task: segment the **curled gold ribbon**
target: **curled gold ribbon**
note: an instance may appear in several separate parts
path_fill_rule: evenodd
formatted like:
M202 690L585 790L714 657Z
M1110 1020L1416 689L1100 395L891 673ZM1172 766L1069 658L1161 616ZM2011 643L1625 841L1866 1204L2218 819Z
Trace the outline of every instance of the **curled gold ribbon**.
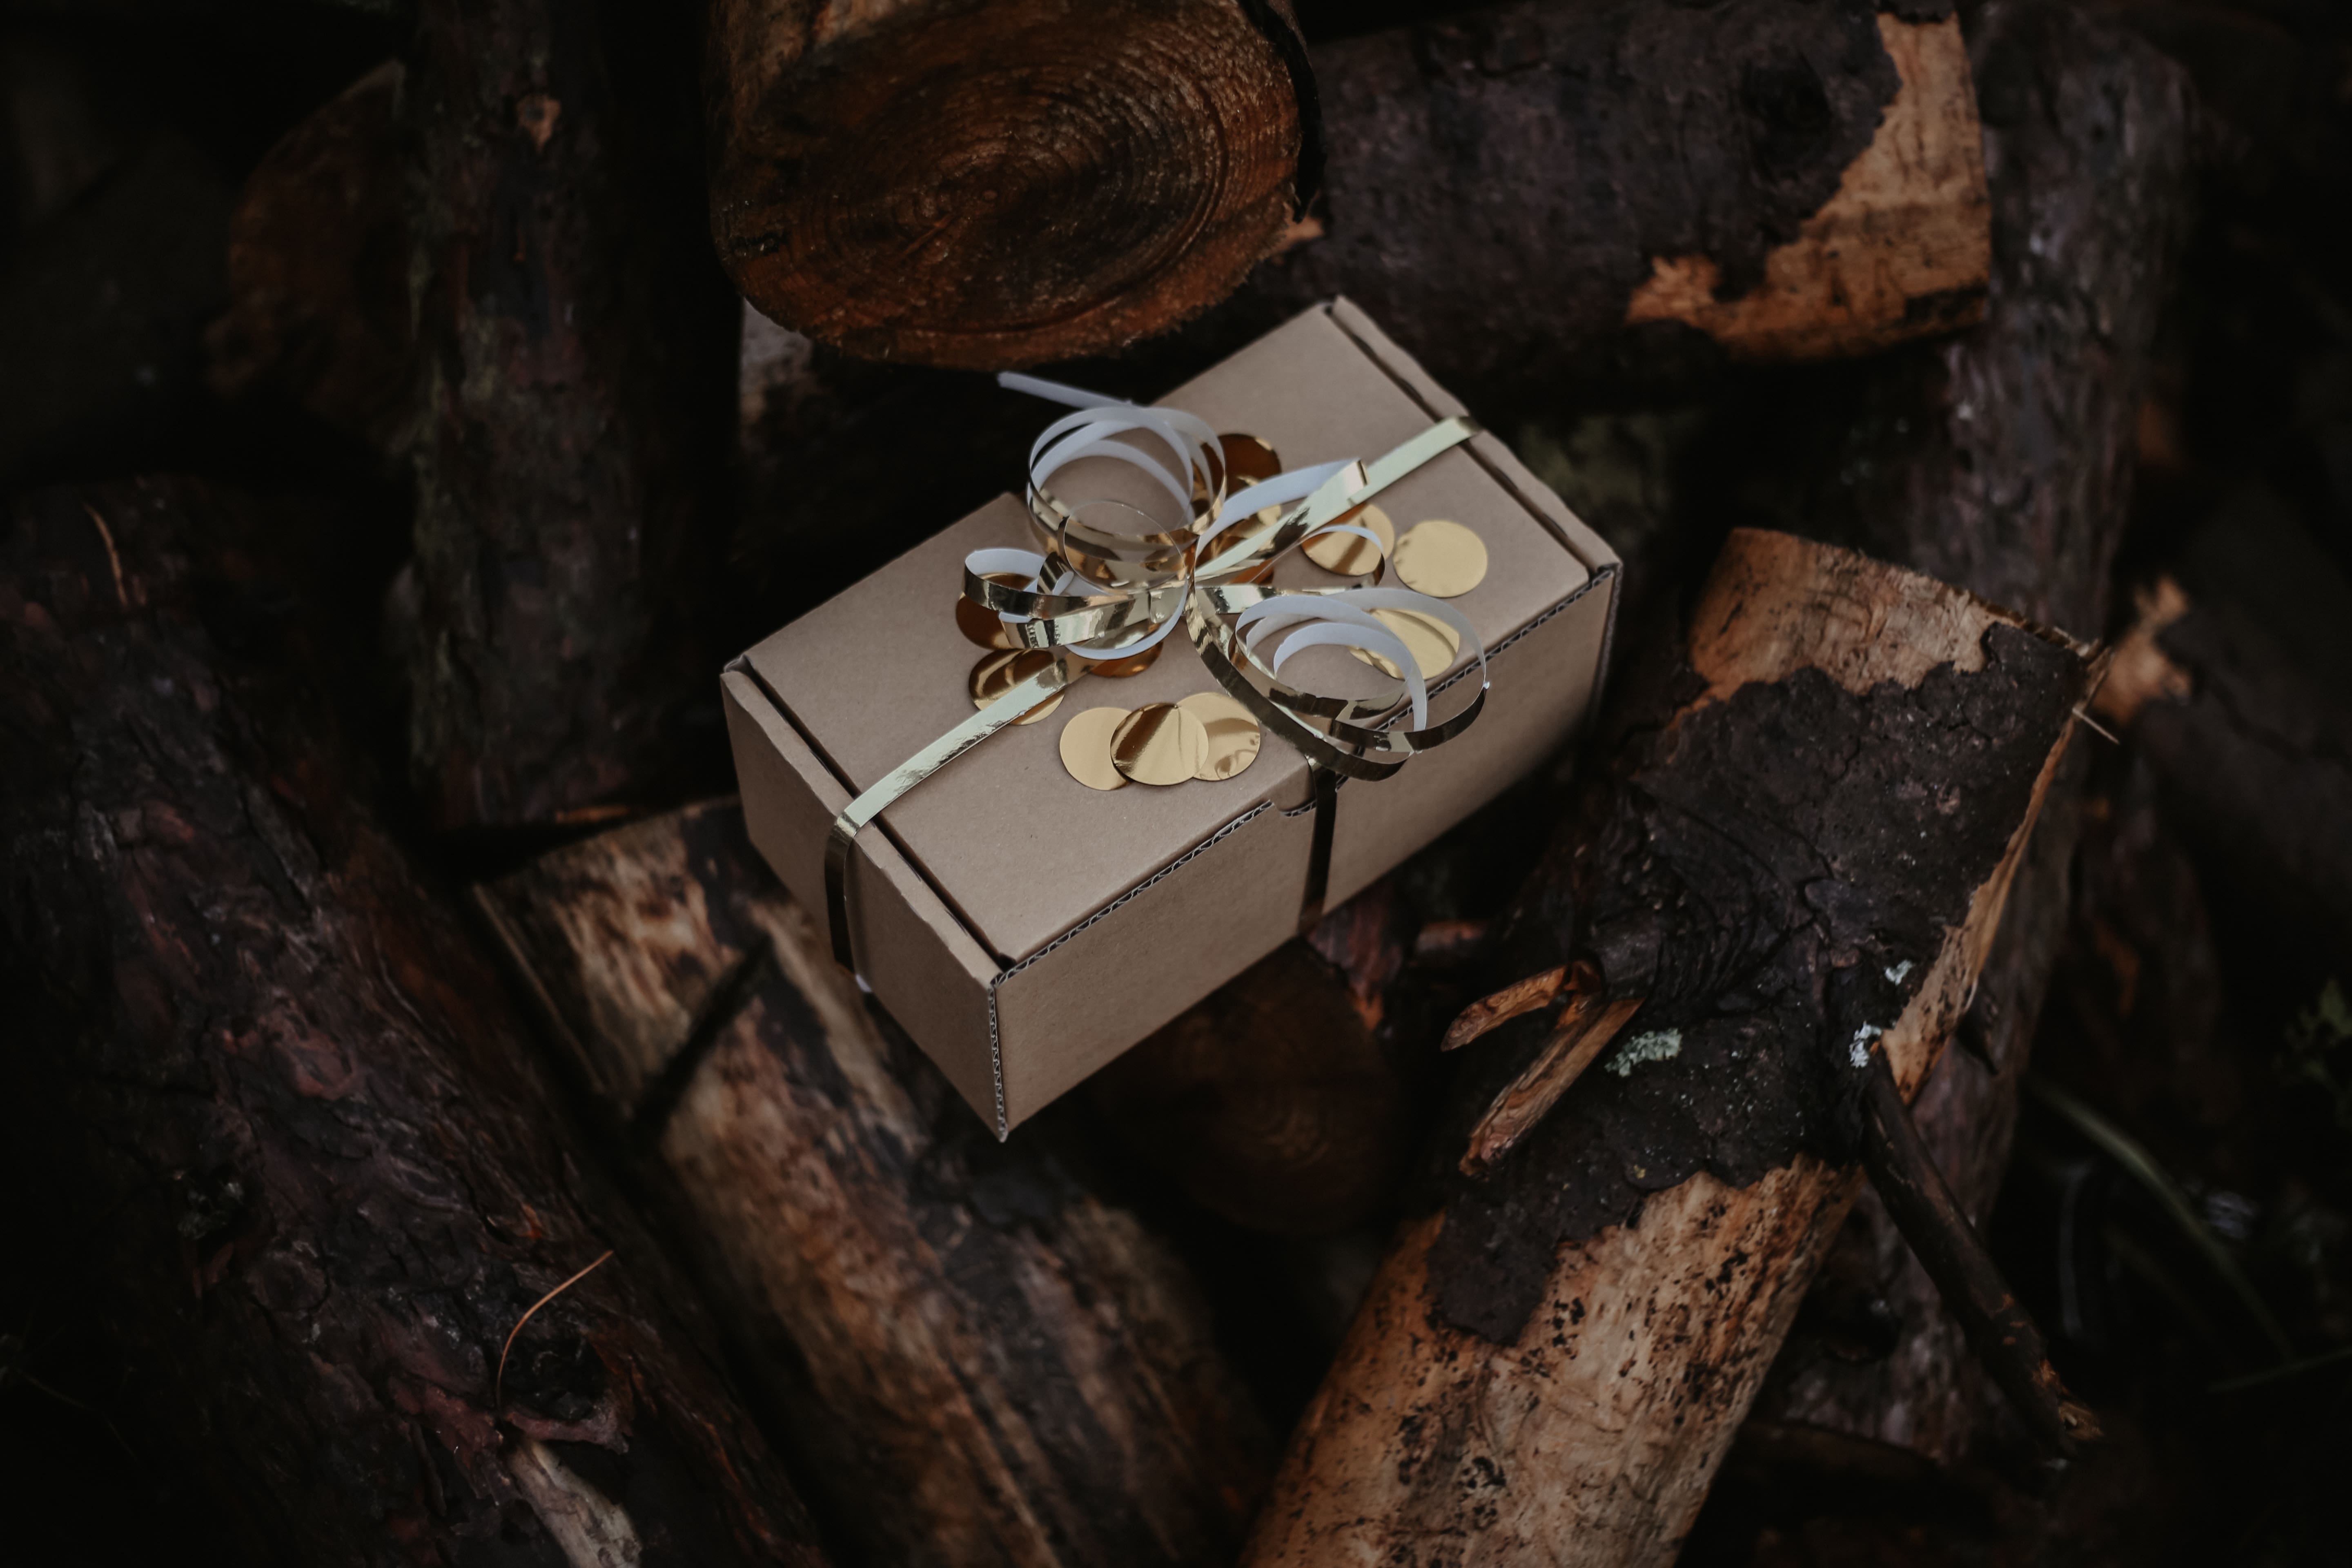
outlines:
M1182 411L1120 403L1054 383L1006 373L999 384L1071 406L1031 447L1024 499L1041 550L982 549L964 560L963 596L997 617L1022 646L1052 652L1052 663L909 758L850 803L830 826L824 858L828 919L835 959L854 972L847 905L847 862L857 834L905 794L1104 661L1135 658L1182 628L1212 675L1258 720L1307 758L1317 815L1300 925L1319 918L1327 881L1339 778L1380 779L1466 730L1482 711L1489 688L1486 652L1471 623L1449 604L1409 589L1385 586L1384 553L1363 585L1276 588L1275 568L1310 538L1345 533L1381 542L1353 514L1391 485L1478 433L1466 417L1445 418L1369 465L1349 459L1284 472L1234 492L1222 439L1202 421ZM1479 689L1457 712L1433 723L1428 686L1410 648L1372 612L1406 609L1450 626L1478 667ZM1391 687L1369 698L1325 697L1283 679L1284 665L1303 647L1335 645L1382 657L1398 672ZM1174 526L1122 500L1067 500L1051 483L1067 467L1087 458L1127 463L1167 493L1186 520Z

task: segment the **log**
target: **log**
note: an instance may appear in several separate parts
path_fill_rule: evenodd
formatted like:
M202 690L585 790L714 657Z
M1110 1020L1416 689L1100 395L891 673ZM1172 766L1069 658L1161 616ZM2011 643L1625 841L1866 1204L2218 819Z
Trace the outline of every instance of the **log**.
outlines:
M2335 971L2352 952L2352 709L2338 688L2321 679L2257 611L2225 599L2194 599L2166 576L2140 595L2133 626L2117 648L2116 673L2098 699L2097 714L2125 731L2161 784L2166 815L2198 852L2200 868L2237 907L2263 911L2263 941L2273 947L2273 961L2321 975Z
M1287 0L1002 0L985 6L919 0L851 5L819 0L721 0L713 12L709 48L711 233L741 293L777 321L863 357L987 368L1097 353L1163 329L1226 295L1275 245L1314 184L1319 157L1313 85Z
M1524 889L1503 951L1513 974L1590 963L1610 995L1643 998L1621 1043L1483 1180L1455 1170L1472 1125L1543 1045L1550 1020L1532 1013L1469 1047L1474 1067L1449 1096L1427 1195L1403 1228L1290 1447L1243 1561L1258 1564L1415 1552L1434 1538L1465 1562L1670 1563L1858 1183L1859 1069L1883 1052L1906 1096L1915 1095L1967 1005L2024 845L2093 675L2078 647L1965 594L1851 553L1776 534L1735 531L1692 613L1686 663L1653 726L1640 728Z
M562 1045L641 1158L641 1170L733 1327L830 1505L829 1517L871 1562L897 1563L1192 1563L1229 1559L1270 1468L1272 1446L1213 1339L1205 1306L1176 1256L1128 1209L1100 1197L1036 1135L1001 1147L914 1046L883 1022L833 960L821 925L783 894L747 841L738 805L697 806L583 841L478 890L478 900Z
M1195 1203L1246 1228L1292 1237L1332 1236L1370 1221L1390 1202L1423 1127L1416 1091L1423 1086L1388 1018L1388 994L1412 955L1415 921L1393 879L1384 879L1328 914L1307 939L1287 943L1101 1069L1088 1083L1089 1103L1133 1152L1174 1177Z
M2061 5L1988 6L1972 42L1984 110L1996 258L1985 324L1955 339L1895 354L1836 388L1795 400L1777 389L1735 413L1768 461L1726 482L1768 520L1928 573L2083 637L2105 629L2113 562L2131 515L2137 438L2161 315L2170 297L2194 205L2191 99L2180 71L2116 26ZM1958 1328L1874 1194L1863 1197L1815 1300L1825 1335L1798 1334L1757 1406L1761 1418L1830 1427L1952 1462L1965 1456L1983 1407L1979 1370ZM1914 1110L1922 1138L1971 1222L1986 1222L2005 1171L2033 1033L2066 934L2085 769L2077 761L2057 781L2030 848L1962 1037L1969 1049L1948 1055ZM1901 1331L1874 1356L1832 1347L1850 1311L1840 1300L1885 1315Z
M247 177L230 223L227 259L230 310L206 331L210 385L223 395L237 398L266 385L281 390L308 412L383 454L397 450L414 416L407 267L405 68L396 59L376 67L286 134Z
M650 0L590 7L538 0L425 0L411 79L419 156L410 222L421 386L415 453L417 630L409 661L411 772L428 820L443 828L556 823L656 793L721 744L709 675L723 652L712 644L738 309L703 239L689 29Z
M1345 292L1397 330L1441 378L1464 389L1528 385L1685 339L1735 359L1852 355L1969 323L1980 309L1989 261L1984 182L1966 58L1948 5L1902 4L1888 16L1789 0L1739 0L1696 14L1668 0L1531 0L1300 50L1280 4L1193 0L1173 6L1034 1L978 12L902 0L853 24L806 0L730 0L712 36L713 231L740 288L777 321L858 356L983 369L1108 352L1172 326L1223 298L1282 244L1207 333L1226 347L1321 297ZM1319 184L1325 197L1302 222L1285 223Z
M499 983L360 801L363 786L311 674L328 643L288 613L299 587L255 574L251 506L186 482L142 481L42 492L13 504L1 566L0 967L16 1025L0 1063L0 1139L14 1192L40 1192L75 1251L11 1266L83 1274L84 1300L141 1371L116 1424L218 1499L246 1562L822 1563L806 1515L770 1449L698 1346L707 1326L657 1249L583 1164ZM538 1309L532 1304L607 1254L609 1259Z
M1654 376L1662 362L1811 359L1859 353L1972 323L1980 312L1990 257L1977 117L1958 25L1945 5L1815 5L1798 0L1738 0L1698 9L1667 0L1528 0L1313 48L1330 153L1322 235L1266 264L1243 301L1256 319L1342 292L1385 323L1449 386L1498 396L1592 373Z

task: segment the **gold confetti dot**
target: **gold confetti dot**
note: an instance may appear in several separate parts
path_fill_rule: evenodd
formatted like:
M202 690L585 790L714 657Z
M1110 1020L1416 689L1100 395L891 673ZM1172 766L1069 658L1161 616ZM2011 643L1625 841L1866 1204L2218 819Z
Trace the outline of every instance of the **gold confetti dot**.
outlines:
M1251 485L1274 478L1281 472L1281 463L1276 448L1259 437L1243 434L1224 434L1218 438L1228 472L1228 491L1233 494Z
M1383 557L1392 557L1398 541L1391 520L1378 506L1369 505L1341 515L1334 523L1367 527L1381 541L1378 547L1355 533L1318 532L1301 547L1307 557L1318 566L1339 575L1359 576L1371 573Z
M955 604L955 619L959 629L967 639L980 647L997 650L1015 649L1022 647L1012 627L1005 625L996 613L959 595ZM986 574L989 581L1004 586L1022 587L1029 580L1016 574L994 573Z
M1194 777L1211 782L1232 778L1248 768L1259 752L1263 736L1259 723L1244 704L1224 691L1200 692L1181 700L1176 706L1202 722L1206 739L1206 752Z
M984 709L1019 685L1038 674L1052 663L1054 656L1045 649L989 652L974 666L968 681L968 691L976 708ZM1064 693L1056 692L1014 721L1019 724L1034 723L1047 716L1059 705Z
M1149 704L1129 714L1115 730L1111 756L1118 772L1134 782L1160 786L1172 785L1194 777L1207 752L1207 731L1199 719L1171 703Z
M1140 653L1119 658L1094 660L1089 662L1087 667L1092 673L1109 679L1123 679L1142 673L1157 661L1168 640L1164 638Z
M1112 756L1113 738L1119 725L1129 716L1129 709L1102 706L1084 711L1066 722L1059 738L1060 760L1072 778L1089 788L1106 792L1122 788L1129 780L1115 767Z
M1218 437L1221 457L1225 471L1225 492L1229 497L1250 485L1276 476L1281 471L1279 459L1275 448L1261 438L1243 434L1225 434ZM1193 499L1196 506L1204 506L1211 498L1204 477L1196 473L1193 483Z
M1452 598L1469 593L1482 583L1489 563L1483 541L1471 530L1452 521L1433 520L1421 522L1398 540L1391 559L1398 578L1408 587L1437 598Z
M1371 614L1402 640L1412 654L1423 679L1433 679L1448 669L1460 650L1460 636L1448 623L1421 612L1382 608ZM1349 650L1358 658L1395 679L1401 673L1387 658L1360 648Z

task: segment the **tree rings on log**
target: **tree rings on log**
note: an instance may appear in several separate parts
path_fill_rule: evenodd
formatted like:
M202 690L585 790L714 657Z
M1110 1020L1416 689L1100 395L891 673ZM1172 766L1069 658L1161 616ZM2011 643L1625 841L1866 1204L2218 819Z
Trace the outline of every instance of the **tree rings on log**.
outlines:
M782 323L862 357L988 369L1102 352L1166 327L1228 294L1276 243L1292 214L1312 109L1304 50L1278 0L1001 0L984 6L913 0L850 8L802 0L725 0L713 17L710 51L713 232L722 261L751 303Z

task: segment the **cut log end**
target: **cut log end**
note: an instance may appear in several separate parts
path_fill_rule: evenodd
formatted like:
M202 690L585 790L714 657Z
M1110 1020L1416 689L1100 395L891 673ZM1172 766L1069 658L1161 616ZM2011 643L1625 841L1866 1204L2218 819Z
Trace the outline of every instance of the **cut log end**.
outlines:
M1108 4L1077 12L1055 0L1018 0L981 7L902 3L847 36L803 46L797 4L741 2L723 8L714 31L713 232L722 261L753 305L782 323L859 356L989 369L1100 352L1167 327L1229 293L1282 239L1291 216L1305 121L1279 15L1229 0Z

